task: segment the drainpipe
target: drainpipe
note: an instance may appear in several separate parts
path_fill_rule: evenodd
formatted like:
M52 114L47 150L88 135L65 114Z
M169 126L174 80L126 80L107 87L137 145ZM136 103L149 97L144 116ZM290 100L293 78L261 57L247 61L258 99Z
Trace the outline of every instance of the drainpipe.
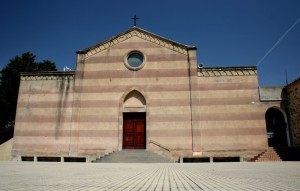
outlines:
M188 67L189 80L189 84L190 98L190 113L191 117L190 115L191 121L190 120L191 125L191 129L192 143L192 153L194 150L194 143L193 128L193 111L192 106L193 108L192 103L192 94L191 79L191 69L190 54L189 50L191 49L187 49L187 54L188 58L187 56L188 65L189 69Z

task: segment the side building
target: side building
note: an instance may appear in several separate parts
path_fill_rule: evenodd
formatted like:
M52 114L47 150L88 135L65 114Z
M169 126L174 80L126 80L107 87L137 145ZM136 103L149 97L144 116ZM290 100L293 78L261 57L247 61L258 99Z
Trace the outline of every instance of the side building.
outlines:
M287 98L288 101L286 105L286 109L288 118L289 129L291 129L291 137L293 141L292 143L294 147L300 147L300 78L297 79L285 87Z

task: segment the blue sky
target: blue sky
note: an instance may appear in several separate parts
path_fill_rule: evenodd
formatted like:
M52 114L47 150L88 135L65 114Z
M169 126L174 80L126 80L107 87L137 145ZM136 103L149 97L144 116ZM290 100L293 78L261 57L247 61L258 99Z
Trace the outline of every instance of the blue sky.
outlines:
M55 62L61 71L65 65L75 70L76 60L75 52L101 42L106 39L125 31L133 26L132 17L136 14L139 18L138 27L170 39L184 44L198 46L198 63L203 63L205 67L250 66L255 66L288 29L300 18L300 0L175 0L171 1L157 0L146 1L142 0L112 0L106 1L92 0L0 0L0 68L4 67L12 57L29 51L36 55L38 61L49 60ZM270 86L285 85L286 73L290 82L300 77L300 21L280 41L258 66L259 86Z

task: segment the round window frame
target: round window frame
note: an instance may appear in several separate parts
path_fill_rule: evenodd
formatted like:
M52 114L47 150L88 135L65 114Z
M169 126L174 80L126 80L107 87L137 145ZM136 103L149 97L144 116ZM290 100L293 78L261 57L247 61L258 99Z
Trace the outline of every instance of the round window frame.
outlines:
M144 67L144 66L146 62L146 58L145 53L144 55L141 51L135 50L131 51L129 51L124 58L124 62L126 67L131 70L135 71L139 70ZM138 67L134 67L129 64L128 62L129 56L133 54L140 54L143 58L142 65L141 63Z

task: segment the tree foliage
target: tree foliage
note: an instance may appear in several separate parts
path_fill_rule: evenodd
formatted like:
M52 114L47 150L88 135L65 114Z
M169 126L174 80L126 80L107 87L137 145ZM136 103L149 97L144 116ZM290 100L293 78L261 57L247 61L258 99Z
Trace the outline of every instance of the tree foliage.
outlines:
M12 59L10 61L0 72L0 144L11 138L13 136L13 132L15 121L16 110L18 94L20 82L20 72L45 71L57 71L56 64L48 60L45 60L41 62L36 62L36 56L30 52L26 52L20 56L16 56Z

